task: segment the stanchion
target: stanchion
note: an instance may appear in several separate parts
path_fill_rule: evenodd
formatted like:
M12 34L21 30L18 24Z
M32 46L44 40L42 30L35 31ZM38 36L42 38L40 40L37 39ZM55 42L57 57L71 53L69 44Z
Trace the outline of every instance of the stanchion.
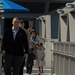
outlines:
M1 70L2 64L2 54L0 52L0 75L2 75L2 68Z
M1 70L2 66L2 58L1 47L1 39L0 42L0 75L2 75L2 68Z
M2 64L2 54L0 53L0 75L2 75L2 68L1 70ZM3 14L4 11L2 7L3 6L3 2L0 2L0 17L2 12ZM1 53L1 39L0 41L0 51ZM1 37L1 33L0 31L0 35ZM1 20L1 16L0 18Z

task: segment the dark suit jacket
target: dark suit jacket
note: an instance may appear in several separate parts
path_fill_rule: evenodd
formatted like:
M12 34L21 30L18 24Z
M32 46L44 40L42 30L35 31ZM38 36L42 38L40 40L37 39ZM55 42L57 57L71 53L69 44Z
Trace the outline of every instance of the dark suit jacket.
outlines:
M29 46L28 43L27 35L26 35L25 31L20 28L19 27L19 31L17 32L15 40L14 41L13 35L12 28L11 28L7 30L4 34L2 41L2 46L1 46L4 51L5 49L6 54L17 56L23 56L25 52L26 53L28 54L29 47L27 46ZM24 49L25 47L25 51L24 53Z

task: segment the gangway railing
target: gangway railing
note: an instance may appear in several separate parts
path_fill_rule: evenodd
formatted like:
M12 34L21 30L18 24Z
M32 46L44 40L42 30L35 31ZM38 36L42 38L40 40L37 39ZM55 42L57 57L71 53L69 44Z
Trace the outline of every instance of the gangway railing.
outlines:
M75 41L74 43L72 42L54 42L53 45L53 50L52 48L53 54L52 55L53 59L52 62L53 60L52 65L52 75L74 75L75 73Z

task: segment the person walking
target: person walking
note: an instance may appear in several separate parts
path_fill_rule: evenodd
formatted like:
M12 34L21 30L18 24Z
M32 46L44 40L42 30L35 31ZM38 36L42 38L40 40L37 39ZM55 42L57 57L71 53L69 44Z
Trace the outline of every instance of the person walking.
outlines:
M19 27L23 29L26 33L28 39L28 43L29 45L30 35L28 30L24 28L25 24L23 20L21 18L20 22ZM25 60L28 58L24 58L23 63L21 65L19 75L23 75L23 70L26 63L25 64Z
M34 64L34 60L36 56L33 50L30 49L28 53L28 59L25 61L27 62L26 65L26 73L28 73L30 75L32 73L32 69Z
M15 17L14 19L13 17L12 23L12 27L5 31L4 35L3 35L1 47L5 52L5 62L4 69L5 75L11 75L11 67L13 67L13 75L19 75L19 73L20 67L23 61L24 57L28 57L28 52L29 48L27 36L24 30L22 30L19 26L19 22L20 24L19 18Z
M38 43L38 40L36 40L35 35L36 35L35 31L32 31L30 34L31 37L30 42L30 48L29 49L27 62L26 68L26 72L29 74L33 73L32 72L32 70L34 63L34 61L36 57L36 47Z
M40 43L37 45L37 49L36 58L39 71L39 75L41 75L42 72L43 74L43 68L45 64L44 60L45 56L45 51L42 43Z

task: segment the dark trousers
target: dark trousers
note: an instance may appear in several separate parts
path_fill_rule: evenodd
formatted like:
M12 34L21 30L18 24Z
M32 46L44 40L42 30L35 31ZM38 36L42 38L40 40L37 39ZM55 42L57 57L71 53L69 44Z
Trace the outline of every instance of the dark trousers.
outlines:
M26 72L30 74L32 73L32 71L34 59L33 53L29 52L31 53L28 53L28 57L26 67L27 71Z
M23 61L20 67L19 75L23 75L23 69L25 65L25 59L23 59Z
M11 75L11 67L13 67L13 75L19 75L20 66L21 66L23 60L23 56L17 56L9 55L5 55L5 63L4 67L5 75Z
M27 64L26 69L28 70L25 72L31 74L32 73L32 69L33 65L31 65Z

